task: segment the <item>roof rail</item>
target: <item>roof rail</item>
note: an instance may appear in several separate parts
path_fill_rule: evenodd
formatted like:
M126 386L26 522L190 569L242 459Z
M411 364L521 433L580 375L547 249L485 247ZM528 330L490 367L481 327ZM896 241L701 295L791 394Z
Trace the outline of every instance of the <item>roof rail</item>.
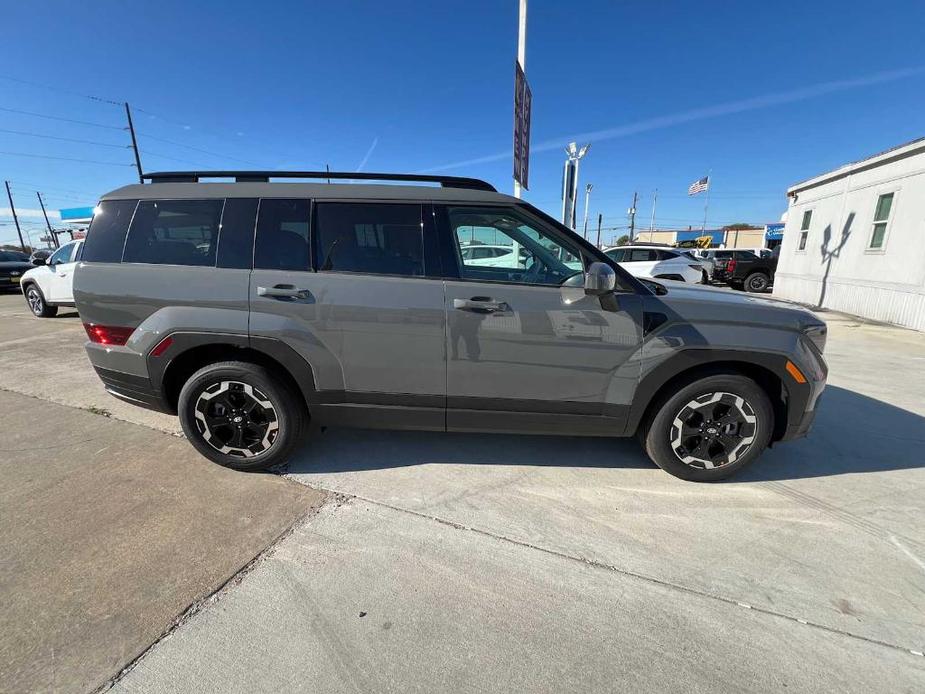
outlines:
M397 181L438 183L444 188L460 188L493 192L498 192L492 185L480 179L452 176L359 172L297 171L177 171L169 172L144 173L142 178L153 183L174 182L188 182L195 183L205 178L234 178L236 182L268 182L272 179L280 178Z

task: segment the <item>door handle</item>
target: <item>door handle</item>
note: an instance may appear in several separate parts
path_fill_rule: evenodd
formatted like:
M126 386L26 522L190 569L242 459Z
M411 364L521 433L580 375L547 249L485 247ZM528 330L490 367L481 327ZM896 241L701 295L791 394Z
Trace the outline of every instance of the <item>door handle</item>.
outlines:
M304 299L310 298L311 294L308 289L297 288L292 285L279 284L272 287L257 286L257 292L258 296L262 296L274 298L281 298Z
M506 302L493 300L489 297L473 297L469 299L454 298L453 303L455 309L487 314L509 311L512 309Z

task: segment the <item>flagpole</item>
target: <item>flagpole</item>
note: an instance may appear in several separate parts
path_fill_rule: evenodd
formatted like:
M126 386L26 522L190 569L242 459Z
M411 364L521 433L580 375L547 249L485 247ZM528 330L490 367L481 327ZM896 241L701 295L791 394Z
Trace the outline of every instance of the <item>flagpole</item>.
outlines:
M712 169L708 170L707 184L706 197L705 201L704 216L701 232L704 233L707 219L709 202L710 192L712 185Z

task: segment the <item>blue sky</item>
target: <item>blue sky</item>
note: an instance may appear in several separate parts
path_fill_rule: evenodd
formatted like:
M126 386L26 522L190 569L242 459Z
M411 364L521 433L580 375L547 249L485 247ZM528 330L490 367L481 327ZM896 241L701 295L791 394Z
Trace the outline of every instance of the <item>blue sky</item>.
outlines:
M92 204L96 195L135 179L121 107L86 96L132 103L145 169L222 168L323 168L377 171L436 171L484 178L510 193L513 64L516 53L517 0L258 3L161 1L157 3L93 2L7 3L4 24L14 28L0 43L0 178L12 180L18 208L36 209L35 189L43 190L52 208ZM526 68L533 94L531 183L524 197L558 217L563 145L584 134L593 145L582 165L581 181L594 183L590 215L604 214L604 228L623 227L634 189L640 193L638 224L649 224L653 190L659 188L658 227L700 226L704 200L685 196L688 184L713 169L710 224L775 221L786 208L785 188L794 182L925 134L925 53L921 50L925 8L920 1L879 3L807 2L796 4L741 2L562 2L530 0ZM0 243L16 238L0 208ZM84 121L93 125L41 118L20 111ZM19 156L7 152L86 160L76 161ZM94 144L30 136L22 133L90 141Z

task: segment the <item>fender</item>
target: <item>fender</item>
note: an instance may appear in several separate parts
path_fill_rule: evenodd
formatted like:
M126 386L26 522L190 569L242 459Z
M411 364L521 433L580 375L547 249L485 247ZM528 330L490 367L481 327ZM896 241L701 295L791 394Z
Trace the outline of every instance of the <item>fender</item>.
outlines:
M782 432L783 428L798 423L807 407L811 394L811 387L808 383L798 384L784 369L789 357L778 353L758 352L751 350L721 350L704 347L689 347L678 352L657 365L642 377L636 390L628 417L626 433L631 434L636 431L652 402L666 384L687 372L712 365L723 366L733 363L759 369L772 375L782 384L782 393L768 392L777 414L786 412L785 421L776 423L775 434Z

